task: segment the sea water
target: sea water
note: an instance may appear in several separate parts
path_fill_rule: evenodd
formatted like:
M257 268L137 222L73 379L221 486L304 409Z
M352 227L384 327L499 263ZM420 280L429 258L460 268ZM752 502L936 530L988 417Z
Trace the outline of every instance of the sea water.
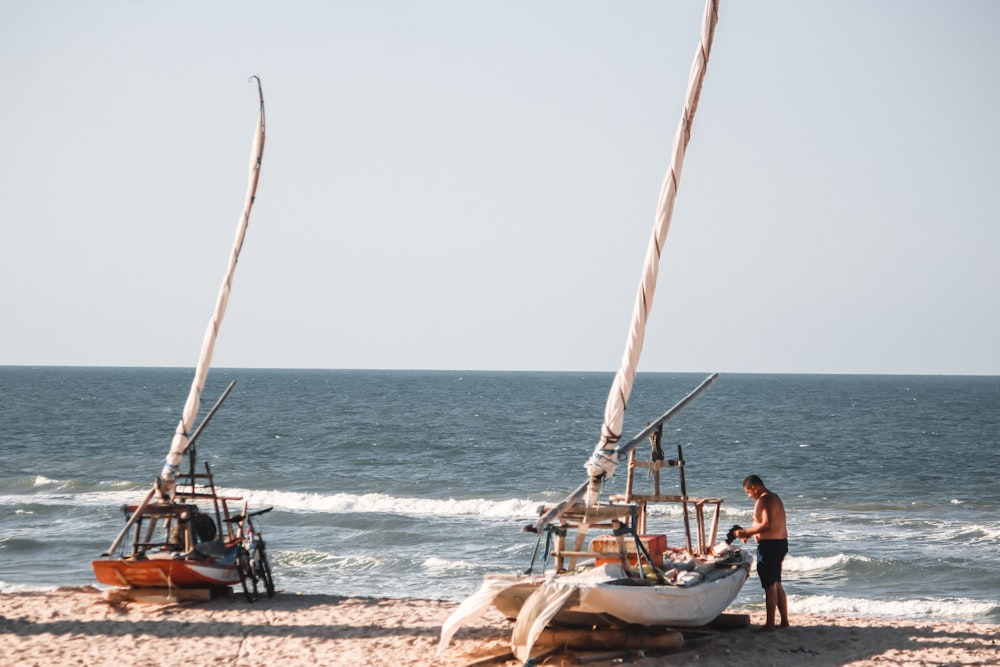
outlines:
M558 501L585 480L584 464L597 441L612 373L212 369L204 395L202 417L233 379L236 387L196 443L198 460L209 463L224 493L245 496L253 507L275 507L260 519L279 591L461 600L477 589L486 573L525 571L535 545L535 536L521 531L542 503ZM784 579L792 611L1000 623L1000 377L722 374L712 388L665 425L664 447L669 458L683 447L688 494L724 499L719 532L750 523L752 502L741 489L744 476L756 473L785 500L791 541ZM0 367L0 592L96 584L89 562L107 549L123 524L122 504L140 501L159 472L191 383L190 369ZM639 373L626 416L626 436L637 433L697 385L704 375ZM761 609L763 595L753 575L734 604L735 609ZM656 509L649 522L680 523L680 509ZM679 493L677 474L664 470L662 493ZM624 492L625 466L608 484L609 493ZM683 532L667 530L670 546L684 545Z

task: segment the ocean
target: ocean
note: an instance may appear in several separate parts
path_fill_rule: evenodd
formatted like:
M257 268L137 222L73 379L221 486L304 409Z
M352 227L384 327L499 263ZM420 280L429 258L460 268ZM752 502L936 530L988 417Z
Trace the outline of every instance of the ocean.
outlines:
M252 507L275 507L260 519L278 590L306 593L462 600L478 588L486 573L524 571L536 540L522 531L541 503L558 501L585 480L583 465L596 443L612 373L212 369L203 399L203 416L232 379L236 387L197 442L199 461L208 461L223 492L246 496ZM689 495L725 498L719 532L750 523L752 504L740 487L746 474L758 474L786 503L791 544L783 578L791 612L1000 623L1000 377L722 374L712 388L666 425L663 445L669 458L683 445ZM141 499L159 472L193 376L191 369L0 366L0 593L96 584L89 561L107 549L123 524L121 505ZM637 433L697 385L707 374L638 373L626 418L625 436ZM764 596L753 575L731 610L761 610ZM680 524L679 511L661 511L649 520ZM607 487L611 494L624 491L625 466ZM677 487L677 478L664 472L665 494ZM667 529L670 545L683 544L683 537Z

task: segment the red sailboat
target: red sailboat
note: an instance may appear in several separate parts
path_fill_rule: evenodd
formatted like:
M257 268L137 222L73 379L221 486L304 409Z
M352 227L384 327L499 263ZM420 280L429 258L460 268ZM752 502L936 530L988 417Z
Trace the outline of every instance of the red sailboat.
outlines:
M251 154L248 189L234 244L213 314L205 334L192 385L160 476L140 503L124 506L125 525L106 552L91 562L96 578L101 584L134 589L218 589L241 584L248 599L256 599L260 584L269 596L274 595L274 586L262 536L253 524L253 517L271 509L250 512L242 498L218 495L211 468L206 464L203 472L197 471L195 441L233 388L232 382L198 427L194 427L217 336L230 294L234 272L246 233L260 173L265 135L263 94L259 78L255 77L257 83L260 105ZM180 470L186 457L189 465L186 473Z

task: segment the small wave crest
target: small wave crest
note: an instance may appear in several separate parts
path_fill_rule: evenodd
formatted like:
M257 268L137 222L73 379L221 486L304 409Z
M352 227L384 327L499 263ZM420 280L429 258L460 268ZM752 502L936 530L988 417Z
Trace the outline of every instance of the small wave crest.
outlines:
M42 475L34 475L5 481L0 492L0 505L48 505L99 506L118 505L128 502L135 502L138 491L146 487L123 481L96 481L73 479L55 479Z
M865 556L851 556L844 554L838 554L827 556L814 557L806 556L787 556L783 563L783 571L800 573L821 571L847 567L850 563L871 563L872 559Z
M1000 602L957 598L908 599L888 600L826 596L800 596L790 595L790 607L801 613L824 615L852 615L881 618L905 618L914 619L922 617L934 619L944 619L967 618L974 620L985 616L1000 607Z
M58 586L40 586L34 585L9 583L4 581L0 581L0 594L6 594L32 592L43 592L55 590Z
M500 500L476 499L441 499L398 497L378 493L360 494L325 494L237 489L219 490L227 495L239 495L247 499L248 503L255 506L267 505L291 512L365 513L386 513L423 516L467 516L505 519L531 517L536 515L539 502L519 499Z
M243 497L252 507L271 506L291 512L361 513L387 513L418 516L462 516L501 519L534 517L541 502L525 499L492 500L483 498L461 499L444 499L400 497L377 493L359 494L340 493L332 494L289 492L231 488L217 488L219 495ZM0 494L0 505L15 506L27 506L33 504L114 507L137 502L145 487L141 488L129 483L111 482L90 483L58 480L37 476L23 488L12 493Z
M943 525L937 536L938 540L944 542L959 542L974 543L980 541L993 541L1000 540L1000 523L993 523L989 524L973 524Z
M467 561L452 560L436 557L432 557L424 560L422 564L425 570L432 574L447 574L462 571L471 571L476 570L482 565Z
M373 556L363 555L356 555L342 556L311 549L299 550L299 551L271 553L270 558L273 565L279 565L288 570L310 571L314 569L356 573L376 570L381 566L381 561Z

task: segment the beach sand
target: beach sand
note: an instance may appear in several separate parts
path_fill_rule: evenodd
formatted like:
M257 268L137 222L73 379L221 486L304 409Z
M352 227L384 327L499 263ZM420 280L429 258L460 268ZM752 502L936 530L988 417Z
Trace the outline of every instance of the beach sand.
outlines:
M281 592L273 598L249 603L239 594L202 602L173 603L158 601L110 603L99 589L90 586L53 591L0 594L0 665L55 667L65 665L109 666L183 664L191 667L277 665L293 667L322 665L395 666L520 665L509 653L510 623L494 611L459 631L442 657L436 654L440 626L458 603L446 601L303 595ZM792 667L919 665L1000 665L1000 625L794 615L792 628L761 635L746 627L687 637L682 649L660 652L568 651L537 658L537 665L604 665L732 667L742 665ZM756 625L762 621L755 613L750 620Z

